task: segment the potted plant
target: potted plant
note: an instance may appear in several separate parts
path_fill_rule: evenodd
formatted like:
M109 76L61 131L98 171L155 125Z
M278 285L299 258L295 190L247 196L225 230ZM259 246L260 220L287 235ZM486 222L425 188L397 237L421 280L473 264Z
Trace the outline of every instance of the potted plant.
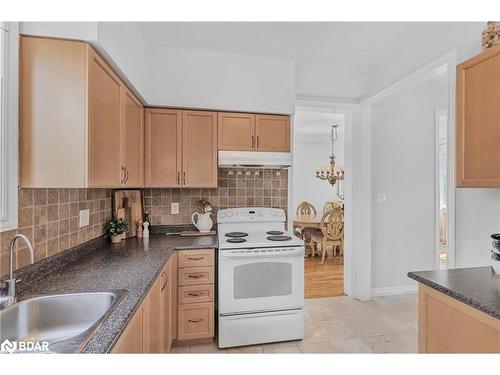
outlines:
M121 218L117 219L113 219L107 222L105 227L105 231L106 233L110 238L112 243L117 243L121 241L122 237L121 235L127 231L129 226L127 222Z

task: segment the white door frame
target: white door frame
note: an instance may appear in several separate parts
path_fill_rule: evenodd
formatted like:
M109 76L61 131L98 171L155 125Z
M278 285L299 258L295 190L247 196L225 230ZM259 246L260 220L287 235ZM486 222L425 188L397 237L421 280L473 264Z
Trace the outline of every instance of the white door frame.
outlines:
M345 197L344 202L345 229L344 238L345 243L344 248L344 293L354 298L359 298L357 291L358 289L357 282L355 275L359 274L354 260L360 258L356 256L353 244L353 224L352 220L353 212L353 190L352 177L354 172L353 163L352 145L353 121L353 111L356 105L348 103L338 103L330 101L305 99L299 97L296 101L295 111L314 112L323 112L343 114L345 117L345 144L344 148L345 152L344 159L345 170L346 172L343 187ZM293 202L293 164L289 174L289 209L290 215L294 213Z
M441 195L439 169L440 149L439 126L439 118L445 114L447 118L447 124L449 123L448 116L448 110L435 110L434 122L435 130L435 268L438 269L440 268L440 211L440 193ZM448 223L446 243L447 245L447 269L448 267L448 261L449 251L448 251L450 235L449 217L448 218ZM449 154L448 150L449 144L448 138L449 134L447 133L446 143L447 141L447 169L449 166ZM448 201L451 193L449 184L449 180L447 183L447 193ZM449 203L447 201L447 211L449 216ZM448 169L447 173L449 173Z

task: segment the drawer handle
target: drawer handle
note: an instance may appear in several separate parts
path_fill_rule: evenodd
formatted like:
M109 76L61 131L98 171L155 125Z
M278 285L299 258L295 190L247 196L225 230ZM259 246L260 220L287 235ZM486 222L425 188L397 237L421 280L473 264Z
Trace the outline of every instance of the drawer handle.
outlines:
M187 277L192 278L198 279L204 277L204 274L191 274Z
M203 321L203 319L191 319L189 320L188 321L188 322L193 323L198 323Z
M195 260L200 260L204 259L203 255L202 257L198 257L192 258L194 257L189 257L188 260L197 261Z
M190 296L197 297L202 296L202 293L195 293L191 292L187 294Z

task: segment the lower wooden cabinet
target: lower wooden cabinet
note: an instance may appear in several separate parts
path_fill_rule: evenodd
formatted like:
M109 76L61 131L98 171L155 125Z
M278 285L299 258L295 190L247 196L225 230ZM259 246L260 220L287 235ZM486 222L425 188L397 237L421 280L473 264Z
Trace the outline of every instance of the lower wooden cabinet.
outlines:
M191 340L196 339L209 338L214 336L214 306L213 302L207 302L203 303L198 303L179 305L178 312L178 340Z
M214 249L199 250L186 250L178 252L178 268L177 272L178 280L177 297L178 301L177 318L177 341L204 339L214 338L214 276L215 272L214 263Z
M117 342L114 347L112 351L113 353L122 354L128 354L143 353L144 342L143 339L143 310L141 306L134 315Z
M419 289L419 311L418 322L419 328L418 347L419 353L500 353L500 320L486 314L440 292L420 284Z
M173 289L174 285L173 280L174 276L173 267L176 258L174 253L162 270L140 306L125 329L112 350L113 353L131 354L134 353L165 353L169 352L171 347L173 338L172 319L173 311L177 306L172 305Z
M173 342L214 338L214 249L202 249L200 250L186 250L174 252L154 282L144 299L113 348L111 353L168 353L171 349Z

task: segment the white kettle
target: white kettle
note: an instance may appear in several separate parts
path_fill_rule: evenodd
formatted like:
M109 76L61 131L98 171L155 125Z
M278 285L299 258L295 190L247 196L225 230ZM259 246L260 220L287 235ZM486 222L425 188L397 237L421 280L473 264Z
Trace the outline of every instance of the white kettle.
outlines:
M196 212L192 214L192 221L193 223L200 232L208 232L212 229L213 223L209 212L203 213ZM196 217L196 222L195 219L195 215Z

